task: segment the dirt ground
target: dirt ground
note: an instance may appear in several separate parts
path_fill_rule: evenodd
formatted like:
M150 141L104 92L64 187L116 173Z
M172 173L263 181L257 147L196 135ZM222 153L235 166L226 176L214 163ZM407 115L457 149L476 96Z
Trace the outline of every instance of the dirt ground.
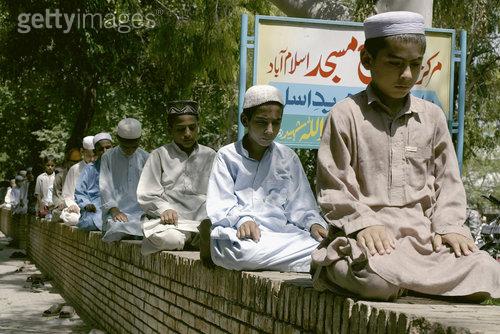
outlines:
M0 333L6 334L35 333L105 333L94 329L83 322L76 313L73 317L64 319L58 315L43 317L43 311L56 303L66 303L62 297L52 285L50 281L46 281L42 284L27 282L28 277L41 272L26 258L13 259L9 257L15 252L26 252L7 246L10 240L0 231Z

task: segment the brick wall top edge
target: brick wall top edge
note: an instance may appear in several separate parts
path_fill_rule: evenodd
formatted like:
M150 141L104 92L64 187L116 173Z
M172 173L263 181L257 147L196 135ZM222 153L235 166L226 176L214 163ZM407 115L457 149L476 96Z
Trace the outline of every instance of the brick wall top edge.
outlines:
M34 220L33 224L40 227L39 231L49 235L53 232L60 235L55 237L67 237L95 251L104 262L119 263L113 266L115 271L127 272L126 276L119 274L120 278L135 277L136 281L130 282L136 287L142 281L145 285L158 286L164 290L164 280L171 282L175 287L175 282L184 286L219 296L226 300L235 300L241 294L233 294L227 290L232 288L239 289L269 290L265 296L279 299L283 298L283 292L287 292L289 298L298 304L305 300L309 300L309 305L314 305L313 299L325 298L325 293L320 293L312 290L310 286L311 280L309 274L293 273L283 273L267 271L257 272L237 272L226 270L222 268L208 269L201 265L198 252L161 252L145 257L140 254L140 243L127 241L109 244L102 241L100 232L87 232L61 224ZM402 304L360 301L356 301L327 293L326 298L334 299L333 304L337 305L339 300L349 313L354 303L359 303L357 310L367 310L361 305L367 305L371 308L395 312L414 314L423 314L424 310L434 309L437 313L446 310L475 312L483 310L485 306L475 305L444 305ZM268 306L263 300L264 295L256 294L249 297L247 302L237 301L239 305L264 311L268 314L274 308L272 301ZM295 319L296 315L289 312L285 316ZM494 306L495 311L500 314L500 307ZM44 241L50 242L52 238L48 238ZM219 287L225 284L230 286Z

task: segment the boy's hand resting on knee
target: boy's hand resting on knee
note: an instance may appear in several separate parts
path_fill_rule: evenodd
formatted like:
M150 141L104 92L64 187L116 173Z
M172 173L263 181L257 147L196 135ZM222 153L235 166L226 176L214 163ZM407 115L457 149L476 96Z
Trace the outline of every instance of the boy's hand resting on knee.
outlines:
M432 240L433 247L435 252L439 252L443 244L447 244L453 251L455 253L456 257L460 257L462 254L466 256L478 250L477 246L475 245L474 241L460 234L454 233L442 234L444 235L436 234Z
M236 236L240 239L245 239L249 238L257 242L260 240L260 229L258 225L253 221L250 220L245 222L237 229L237 233Z
M388 232L384 226L377 225L375 226L371 226L359 231L356 238L358 245L365 247L368 249L371 255L374 255L378 252L379 255L390 254L395 247L395 241L393 236Z
M178 215L176 211L172 209L167 209L161 214L160 218L162 223L165 224L170 224L177 225L178 221Z
M312 224L310 228L310 233L313 238L319 242L320 242L326 237L328 232L324 227L319 224Z
M113 207L115 208L111 208L110 210L112 217L115 221L128 222L128 218L127 215L122 212L117 208Z

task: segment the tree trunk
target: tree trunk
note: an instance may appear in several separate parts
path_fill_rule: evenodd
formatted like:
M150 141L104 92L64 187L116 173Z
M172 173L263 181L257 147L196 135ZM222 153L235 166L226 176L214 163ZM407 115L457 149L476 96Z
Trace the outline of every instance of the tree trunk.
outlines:
M285 15L293 17L342 20L348 20L351 13L349 6L349 1L343 0L271 0L271 2L277 6Z
M94 79L91 84L83 88L82 96L82 100L81 107L77 115L76 120L71 133L70 137L66 143L65 152L67 152L72 148L78 147L82 147L82 140L90 126L92 120L95 112L96 96L96 91L97 79Z
M353 2L348 0L271 0L285 15L295 17L341 20L348 20L352 19L353 10L352 6ZM374 12L380 13L390 11L400 11L402 10L416 12L424 16L426 27L432 27L432 18L433 0L377 0L375 5Z
M378 0L375 6L377 13L392 11L408 11L415 12L421 14L424 18L426 27L432 27L433 4L433 0Z

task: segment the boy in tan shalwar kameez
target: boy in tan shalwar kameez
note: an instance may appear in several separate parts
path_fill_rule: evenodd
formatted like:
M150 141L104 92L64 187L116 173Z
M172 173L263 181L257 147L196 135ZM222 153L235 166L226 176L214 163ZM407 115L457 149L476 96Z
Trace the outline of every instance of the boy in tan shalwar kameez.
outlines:
M406 12L390 12L374 16L365 21L366 48L361 52L361 62L366 69L371 71L372 81L367 89L337 104L328 116L318 154L317 182L319 203L330 226L329 235L312 255L313 281L316 289L353 293L365 298L386 300L396 298L406 290L432 295L461 296L471 300L500 297L500 265L485 252L477 250L467 227L463 226L466 216L466 198L445 116L440 107L408 94L419 76L425 45L423 18L418 14Z

